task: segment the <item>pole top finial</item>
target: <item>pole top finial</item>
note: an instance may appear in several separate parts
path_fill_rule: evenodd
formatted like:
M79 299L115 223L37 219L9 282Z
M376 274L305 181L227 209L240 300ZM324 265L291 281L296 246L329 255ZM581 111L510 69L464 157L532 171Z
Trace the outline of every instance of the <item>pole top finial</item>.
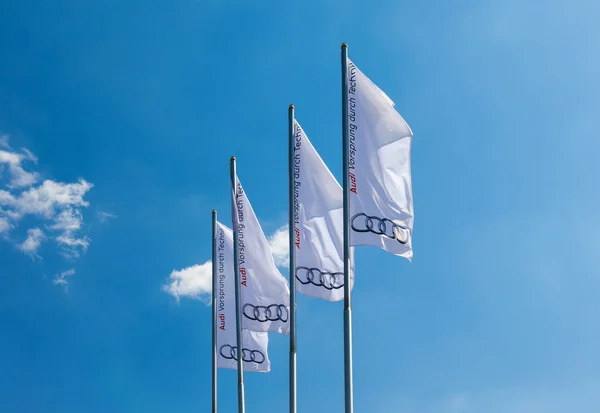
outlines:
M348 46L346 42L343 42L341 46L343 48L347 48Z
M235 161L236 159L236 157L235 156L231 156L230 161Z
M290 104L289 107L289 109L294 109L294 105L292 104Z
M213 209L212 212L213 215L217 213L216 209Z

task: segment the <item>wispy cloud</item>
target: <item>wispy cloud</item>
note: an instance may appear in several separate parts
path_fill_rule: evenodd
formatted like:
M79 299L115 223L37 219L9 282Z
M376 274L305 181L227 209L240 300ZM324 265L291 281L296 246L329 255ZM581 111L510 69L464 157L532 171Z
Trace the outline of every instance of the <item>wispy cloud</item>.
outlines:
M42 242L47 238L41 229L37 228L33 228L28 230L28 236L26 240L21 244L17 247L24 253L30 255L33 259L40 258L38 250Z
M4 135L0 141L0 166L6 166L7 174L0 173L0 185L5 181L6 189L0 189L0 233L5 235L16 228L21 220L26 217L41 219L49 233L47 236L40 228L29 229L26 241L17 246L21 251L38 258L37 251L42 241L50 237L57 243L63 255L68 258L76 258L89 247L90 239L86 236L81 234L83 221L83 209L90 205L83 197L93 188L92 184L82 179L72 183L66 183L49 180L38 183L40 176L37 172L26 171L23 166L26 161L37 165L38 158L26 148L22 148L20 152L13 150L9 144L8 137Z
M22 166L23 161L30 161L32 154L28 150L26 154L20 154L15 152L11 152L7 150L0 150L0 165L4 164L8 166L8 168L10 179L8 184L9 188L18 188L32 186L39 178L39 174L35 172L27 172Z
M52 230L59 231L62 233L55 238L63 250L63 255L69 258L78 258L80 250L85 252L89 246L89 238L85 236L79 238L76 234L80 229L83 221L83 217L81 211L70 207L67 207L60 212L54 219L54 224L48 227Z
M23 157L26 159L33 162L35 164L39 163L38 162L38 158L30 151L28 149L23 147L21 149L25 156Z
M66 292L67 290L68 292L68 282L67 277L73 276L76 272L75 273L75 269L70 269L68 270L63 272L59 274L56 274L55 278L53 280L53 284L56 285L60 285L64 287Z
M117 217L116 215L108 212L103 211L99 211L97 214L100 223L104 223L111 219L116 219Z
M0 148L6 148L6 149L10 148L10 147L8 143L9 138L7 135L4 135L0 136Z
M9 221L9 220L0 216L0 234L5 234L9 232L12 228L12 226Z

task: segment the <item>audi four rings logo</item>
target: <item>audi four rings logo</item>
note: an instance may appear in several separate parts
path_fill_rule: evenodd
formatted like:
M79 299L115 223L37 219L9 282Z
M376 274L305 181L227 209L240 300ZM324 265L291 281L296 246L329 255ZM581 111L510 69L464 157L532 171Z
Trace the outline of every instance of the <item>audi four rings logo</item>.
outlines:
M364 213L360 213L353 216L351 222L351 228L357 232L370 232L378 235L382 235L391 239L395 239L402 244L406 244L409 239L409 234L407 229L399 225L387 218L381 218L374 216L369 216Z
M288 309L285 305L281 304L272 304L268 306L256 306L248 303L243 306L242 314L247 318L251 320L255 320L261 322L274 321L278 321L287 322L289 317Z
M263 363L266 358L264 354L258 350L251 350L243 347L242 352L242 362L253 362L259 364ZM219 353L223 358L228 359L238 360L238 352L236 346L224 345L220 347Z
M311 268L300 266L296 268L296 278L302 285L312 284L318 287L322 287L328 290L332 290L342 288L344 284L344 277L342 272L333 272L322 271L316 268Z

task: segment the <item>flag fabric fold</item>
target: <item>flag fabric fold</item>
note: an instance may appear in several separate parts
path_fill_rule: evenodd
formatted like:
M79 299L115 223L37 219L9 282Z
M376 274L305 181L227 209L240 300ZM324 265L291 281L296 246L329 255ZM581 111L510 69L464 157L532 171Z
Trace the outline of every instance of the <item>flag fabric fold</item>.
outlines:
M338 301L344 299L343 232L343 193L341 187L313 146L298 122L294 120L294 145L293 149L294 167L294 205L293 228L295 241L296 265L294 275L296 279L296 290L304 295L328 301ZM354 282L353 269L351 267L351 287Z
M289 310L290 291L285 279L275 265L269 244L239 180L236 175L236 186L233 192L233 223L238 235L238 252L242 323L244 329L260 332L275 332L285 334L289 333Z
M413 204L410 158L412 131L401 115L397 112L391 99L368 78L348 58L348 118L349 160L348 171L350 198L350 208L351 246L371 245L412 260Z
M217 275L217 295L215 304L217 308L217 366L220 368L237 369L237 361L240 354L237 343L236 328L235 288L233 254L233 231L217 221L217 234L215 246L217 253L216 271ZM270 361L268 355L268 333L242 330L242 349L241 354L245 371L252 372L270 372Z

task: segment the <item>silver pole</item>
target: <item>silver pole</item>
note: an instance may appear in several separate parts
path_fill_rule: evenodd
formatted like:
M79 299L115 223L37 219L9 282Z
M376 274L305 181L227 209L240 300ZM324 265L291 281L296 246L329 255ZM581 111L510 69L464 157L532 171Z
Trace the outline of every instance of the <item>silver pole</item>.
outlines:
M216 303L217 295L217 239L217 213L215 209L212 212L212 413L217 413L217 320L217 307Z
M244 383L243 368L243 349L240 305L239 258L238 233L236 195L237 191L236 184L236 159L233 155L230 160L230 170L232 193L232 211L234 246L234 268L235 290L236 317L237 351L238 375L238 413L245 413Z
M349 186L348 178L349 166L348 107L348 77L347 66L348 46L344 42L341 47L342 83L342 123L343 129L342 133L343 143L343 239L344 269L344 358L345 398L345 413L353 413L353 384L352 361L352 325L351 302L351 293L349 271L350 273L350 258L349 254L350 246L350 238L349 223L350 219Z
M290 104L288 112L289 164L289 265L290 297L290 341L289 364L289 409L290 413L296 413L297 409L297 399L296 390L297 386L296 359L296 279L295 281L296 258L294 238L295 237L294 224L295 199L294 192L295 183L294 170L294 106Z

